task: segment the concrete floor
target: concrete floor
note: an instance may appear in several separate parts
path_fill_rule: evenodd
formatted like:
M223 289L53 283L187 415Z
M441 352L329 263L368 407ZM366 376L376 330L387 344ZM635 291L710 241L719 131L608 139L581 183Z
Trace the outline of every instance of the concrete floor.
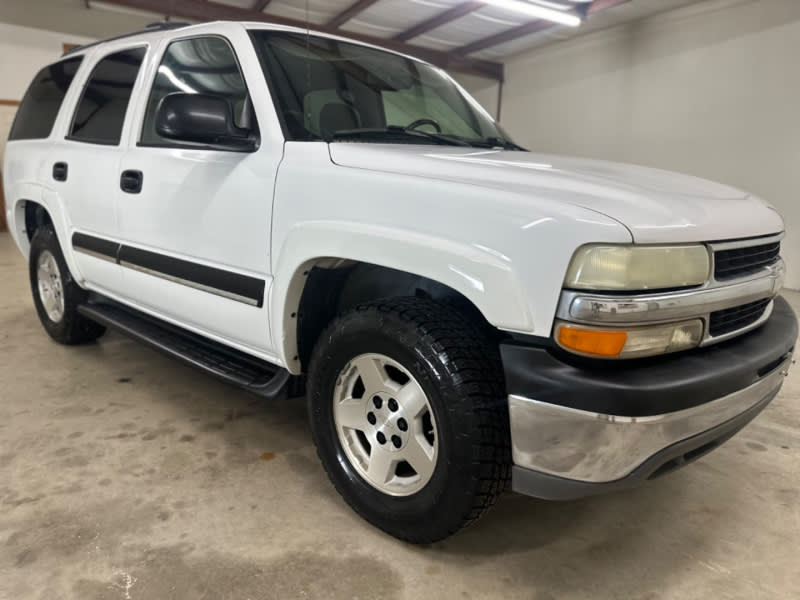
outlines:
M650 599L800 598L800 368L791 373L781 394L759 418L725 446L686 469L637 490L570 503L548 503L510 494L482 521L453 538L428 547L414 547L392 539L364 523L339 498L320 467L310 440L303 399L269 403L227 386L112 332L89 347L66 348L51 342L39 325L29 294L26 265L6 233L0 235L0 596L3 600L54 599L146 599L379 598L383 600L427 598ZM789 293L790 300L800 308L800 294Z

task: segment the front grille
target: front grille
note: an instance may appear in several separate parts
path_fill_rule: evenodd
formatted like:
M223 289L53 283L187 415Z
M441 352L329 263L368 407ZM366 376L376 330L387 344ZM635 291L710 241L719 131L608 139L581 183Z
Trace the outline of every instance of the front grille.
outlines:
M746 327L756 322L764 313L771 300L768 298L739 306L714 312L710 315L709 333L713 337L724 335Z
M749 247L715 251L714 255L715 265L715 279L722 280L742 276L756 272L763 267L774 263L778 260L780 253L780 242L771 243Z

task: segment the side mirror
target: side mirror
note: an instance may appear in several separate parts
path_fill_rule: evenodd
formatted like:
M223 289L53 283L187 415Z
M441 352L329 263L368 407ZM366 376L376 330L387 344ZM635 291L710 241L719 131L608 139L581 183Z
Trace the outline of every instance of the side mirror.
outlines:
M258 144L257 134L250 130L237 127L234 120L232 107L226 99L214 95L179 93L168 94L161 101L157 110L155 125L156 133L163 138L180 141L204 144L231 150L252 151L256 149Z

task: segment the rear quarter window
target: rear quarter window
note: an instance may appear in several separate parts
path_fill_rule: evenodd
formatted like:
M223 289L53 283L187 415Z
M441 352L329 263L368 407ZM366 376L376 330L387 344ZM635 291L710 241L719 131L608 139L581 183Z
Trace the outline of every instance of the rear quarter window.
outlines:
M9 135L9 141L31 139L43 139L49 137L62 103L82 61L83 57L74 57L43 68L35 77L25 94L19 107Z

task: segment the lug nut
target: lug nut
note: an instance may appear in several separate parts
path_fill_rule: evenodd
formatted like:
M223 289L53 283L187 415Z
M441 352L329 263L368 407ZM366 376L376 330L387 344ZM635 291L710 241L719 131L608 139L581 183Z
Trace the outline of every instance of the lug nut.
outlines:
M407 421L404 418L400 417L397 422L397 426L400 430L404 432L407 431L408 427Z
M370 412L367 415L367 419L370 424L375 425L377 420L377 419L374 413Z
M382 400L379 396L375 396L373 399L373 403L376 409L380 409L382 406Z
M395 447L396 448L400 448L401 444L402 446L402 441L400 437L396 435L393 435L391 439L392 442Z
M399 407L395 399L394 398L390 398L388 402L388 406L389 408L392 412L396 412L397 411Z
M378 442L382 445L386 443L386 439L385 435L381 432L378 432L376 436Z

